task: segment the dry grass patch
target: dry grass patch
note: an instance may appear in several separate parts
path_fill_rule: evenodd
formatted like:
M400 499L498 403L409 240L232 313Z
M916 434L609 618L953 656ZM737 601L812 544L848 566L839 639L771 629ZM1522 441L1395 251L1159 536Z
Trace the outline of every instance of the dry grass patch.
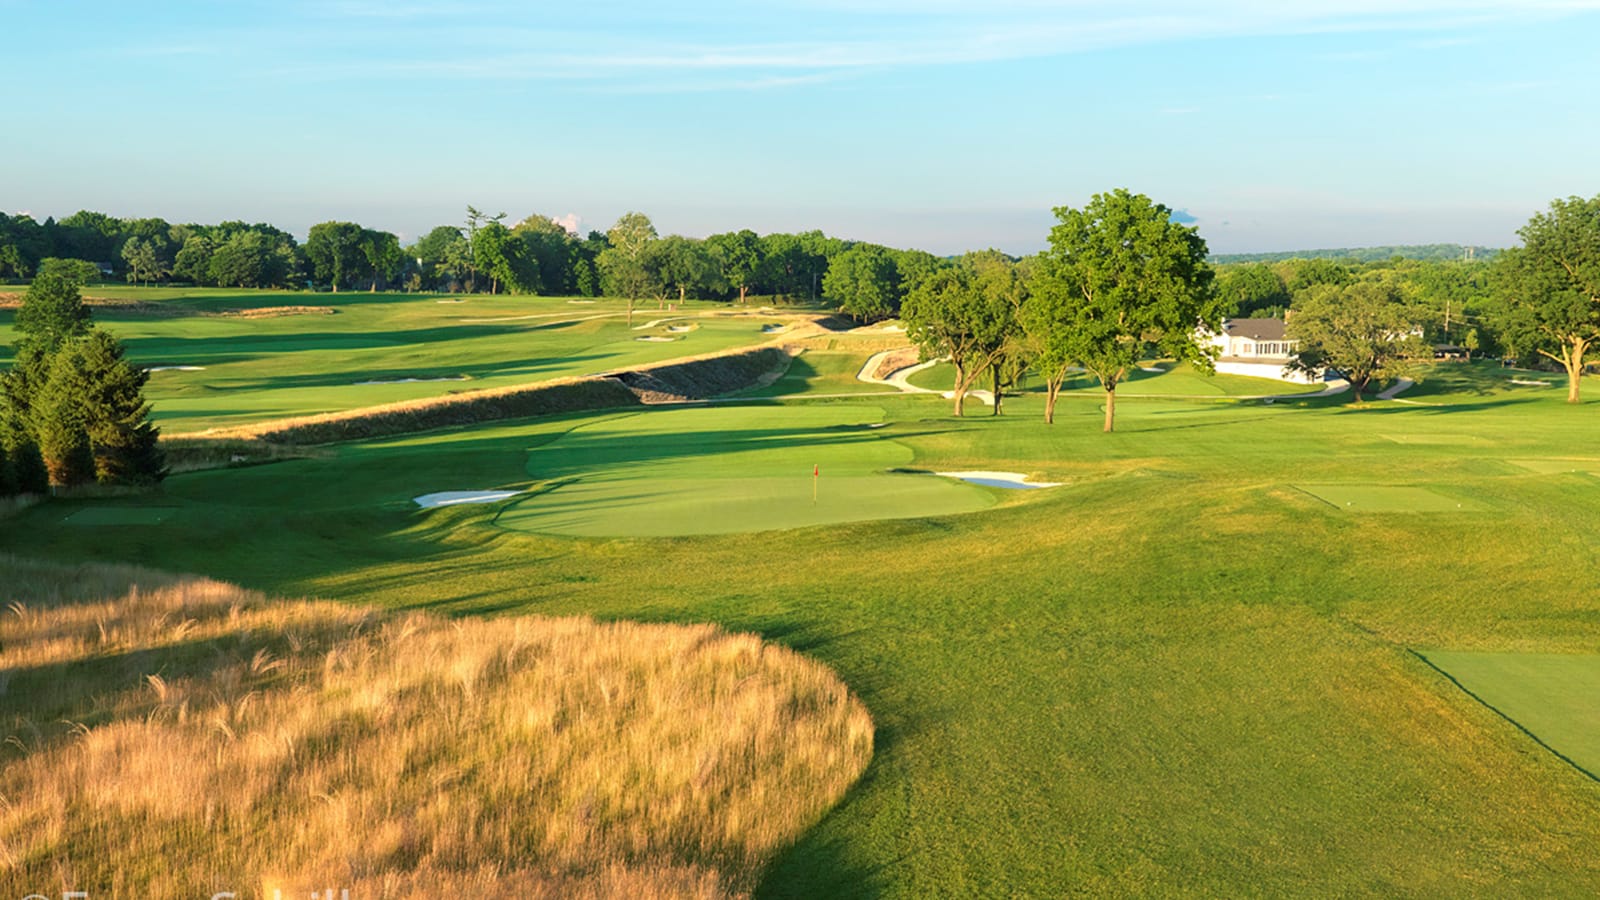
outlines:
M112 896L207 896L217 890L302 892L336 885L364 897L438 896L441 891L477 889L498 896L718 897L748 893L773 855L818 819L861 773L872 751L872 726L866 711L829 670L792 652L708 626L667 626L536 618L451 621L420 614L388 614L318 602L272 602L223 583L109 567L64 568L0 558L0 598L11 605L0 619L0 731L0 881L42 891L87 890Z

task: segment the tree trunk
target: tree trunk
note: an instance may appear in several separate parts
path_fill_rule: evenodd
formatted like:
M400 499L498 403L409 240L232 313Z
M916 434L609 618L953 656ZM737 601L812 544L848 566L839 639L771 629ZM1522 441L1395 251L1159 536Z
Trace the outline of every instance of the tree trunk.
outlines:
M1569 380L1569 387L1567 400L1568 404L1578 404L1580 400L1580 389L1584 363L1584 356L1587 346L1587 342L1582 340L1574 340L1569 344L1564 362L1566 367Z
M1045 409L1045 420L1047 424L1053 424L1055 409L1060 387L1059 382L1047 382L1047 391Z
M1114 431L1115 399L1115 385L1107 388L1106 393L1105 414L1103 432L1108 433Z
M683 304L686 300L686 289L683 285L679 285L679 305Z
M1002 395L1001 374L1001 367L997 364L991 364L991 369L993 392L993 402L992 415L997 416L1001 414Z
M957 365L953 394L954 398L954 415L958 417L964 417L964 403L968 380L967 376L961 366Z
M746 302L748 287L747 285L739 285L739 301L740 305L744 305Z
M627 323L628 327L632 327L634 308L635 301L630 296L627 303Z

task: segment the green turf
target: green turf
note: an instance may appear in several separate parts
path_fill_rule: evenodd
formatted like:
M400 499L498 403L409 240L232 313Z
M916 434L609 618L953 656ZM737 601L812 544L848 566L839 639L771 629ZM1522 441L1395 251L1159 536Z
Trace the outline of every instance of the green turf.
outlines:
M1423 655L1478 699L1516 723L1554 751L1595 778L1600 778L1600 654L1503 653L1428 651Z
M1481 507L1469 499L1441 494L1432 489L1410 486L1363 484L1326 484L1312 485L1298 484L1300 490L1332 506L1348 512L1366 513L1405 512L1447 512L1480 511Z
M62 523L73 526L125 526L158 525L166 521L174 514L175 510L171 508L137 505L131 506L91 506L76 509L62 518Z
M1429 407L1320 400L1257 405L1130 396L1118 404L1118 432L1100 434L1098 403L1065 401L1048 427L1037 396L1007 401L1007 416L954 419L938 397L763 403L744 411L741 429L812 436L828 420L846 430L879 414L889 426L872 436L910 449L908 468L1011 470L1072 485L1052 491L996 493L986 512L847 523L794 530L649 539L548 536L495 526L496 506L418 510L409 498L427 491L525 487L539 480L529 463L569 438L604 433L618 414L575 416L339 446L323 458L173 476L160 494L118 502L179 509L160 529L83 530L59 522L66 504L49 502L0 520L0 550L51 558L121 560L221 577L263 591L472 615L529 612L667 621L710 621L763 634L832 665L869 706L877 725L876 755L862 783L776 864L761 896L1591 896L1600 891L1600 789L1407 652L1408 646L1600 654L1599 495L1590 476L1539 473L1504 462L1593 456L1594 405L1566 406L1559 391L1478 390L1467 377L1430 378ZM1340 515L1295 484L1418 488L1482 505L1486 515ZM1384 435L1483 435L1484 442L1393 443ZM705 435L722 409L671 411ZM692 459L666 441L686 468L715 467L729 444ZM593 444L593 468L611 466Z
M1548 459L1511 459L1506 462L1540 474L1580 473L1600 475L1600 459L1586 458L1575 458L1569 459L1552 458Z
M776 414L769 408L740 406L714 409L667 410L607 418L574 429L531 452L527 470L536 479L561 484L515 503L496 520L502 527L541 533L596 537L619 536L656 537L784 529L864 520L942 515L985 509L994 503L991 492L948 479L888 471L912 463L913 450L869 426L882 421L884 411L870 407L803 407Z
M1161 361L1144 363L1150 370L1135 368L1127 379L1118 386L1118 397L1161 396L1203 398L1294 395L1315 392L1316 387L1277 380L1227 374L1206 375L1189 364ZM912 375L909 381L914 386L937 391L948 391L953 387L954 367L947 363L941 363ZM1068 378L1063 384L1063 391L1070 395L1101 396L1105 391L1092 376L1080 374ZM1030 378L1027 388L1044 390L1037 376ZM981 380L974 388L988 389L991 385Z
M857 394L893 392L894 388L858 380L857 375L871 354L867 352L807 350L794 359L785 374L773 384L741 393L745 397L770 397L806 395Z
M765 342L761 328L770 318L693 317L694 330L679 334L667 331L672 322L643 327L660 318L728 311L725 304L691 303L683 313L671 314L644 306L635 313L635 329L627 326L621 300L574 304L563 298L471 295L458 304L441 295L273 292L94 287L88 294L150 301L173 314L163 317L101 308L95 320L124 340L131 360L146 366L202 366L204 371L153 372L146 393L155 406L154 418L172 433L360 407L583 374ZM329 306L338 312L252 319L200 316L199 312L291 305ZM0 346L10 347L13 310L0 311ZM671 338L662 344L635 340L641 336ZM360 382L420 379L412 383L364 384Z

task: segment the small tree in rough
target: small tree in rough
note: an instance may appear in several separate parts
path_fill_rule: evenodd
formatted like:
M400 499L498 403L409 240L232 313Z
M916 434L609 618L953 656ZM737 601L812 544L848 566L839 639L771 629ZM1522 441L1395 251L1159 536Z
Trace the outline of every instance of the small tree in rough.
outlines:
M1314 375L1330 370L1350 382L1357 404L1372 381L1413 376L1416 362L1429 352L1409 315L1403 298L1394 286L1370 282L1341 285L1326 284L1307 289L1296 302L1286 330L1287 338L1299 342L1292 368Z

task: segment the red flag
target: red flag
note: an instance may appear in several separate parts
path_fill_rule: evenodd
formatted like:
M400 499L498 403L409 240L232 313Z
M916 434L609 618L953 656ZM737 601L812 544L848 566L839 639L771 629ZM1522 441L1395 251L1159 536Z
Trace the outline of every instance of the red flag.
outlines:
M818 477L820 473L819 465L814 465L814 469L813 474L814 477Z

